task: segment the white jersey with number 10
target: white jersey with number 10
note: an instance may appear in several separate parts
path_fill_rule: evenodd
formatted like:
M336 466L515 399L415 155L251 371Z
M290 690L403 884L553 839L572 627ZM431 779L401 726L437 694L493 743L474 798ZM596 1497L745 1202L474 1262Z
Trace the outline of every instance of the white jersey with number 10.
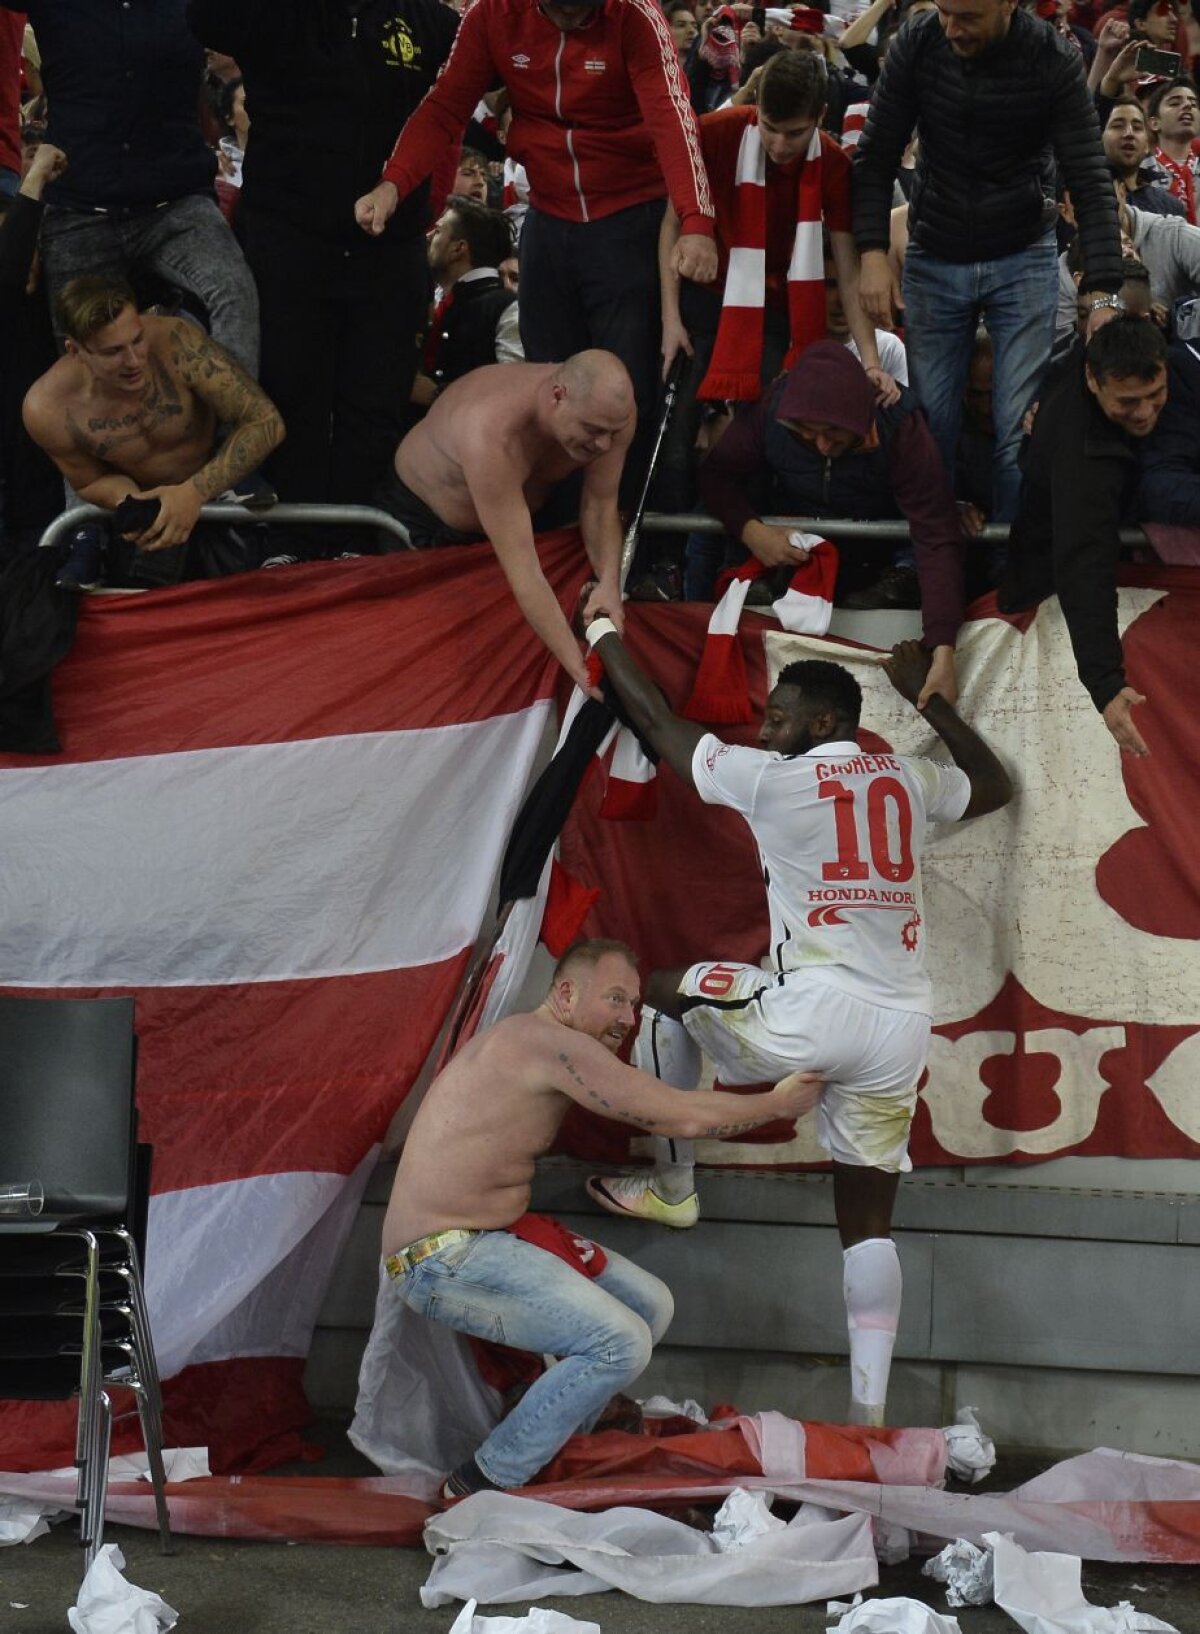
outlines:
M757 843L768 895L772 967L781 974L800 973L884 1007L929 1012L931 1005L924 955L925 933L919 863L928 823L960 819L970 799L970 782L958 767L889 752L867 753L852 741L825 743L803 755L792 756L726 744L709 734L697 744L691 765L698 793L706 803L728 806L746 818Z

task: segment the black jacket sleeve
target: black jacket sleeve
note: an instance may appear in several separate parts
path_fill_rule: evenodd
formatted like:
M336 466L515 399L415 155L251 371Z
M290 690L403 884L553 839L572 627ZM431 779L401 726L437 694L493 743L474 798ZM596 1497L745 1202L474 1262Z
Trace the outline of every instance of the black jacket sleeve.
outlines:
M1087 291L1118 292L1123 281L1122 255L1113 182L1104 156L1096 112L1076 53L1057 56L1057 85L1053 94L1052 141L1074 206L1083 252L1085 275L1080 287Z
M870 108L863 134L853 154L853 229L860 253L870 250L887 250L890 243L890 219L894 182L903 153L917 123L918 107L914 65L916 31L906 26L895 35L871 99Z
M1125 685L1122 649L1118 631L1116 571L1127 465L1119 458L1087 459L1084 439L1064 439L1055 450L1051 476L1053 575L1081 679L1100 712Z
M1136 511L1139 520L1186 526L1200 525L1200 360L1186 343L1177 343L1171 348L1167 402L1154 431L1141 448L1141 478Z
M0 375L7 371L19 330L29 321L25 288L33 261L43 209L42 202L18 193L10 207L0 234Z

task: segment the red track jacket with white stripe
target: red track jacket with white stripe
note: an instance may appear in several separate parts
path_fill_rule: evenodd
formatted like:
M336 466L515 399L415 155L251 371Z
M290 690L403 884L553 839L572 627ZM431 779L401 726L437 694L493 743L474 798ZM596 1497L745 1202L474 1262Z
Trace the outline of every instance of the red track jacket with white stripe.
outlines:
M465 11L453 48L437 81L403 129L383 175L404 196L430 174L451 144L457 144L479 98L502 80L510 93L513 115L507 146L509 156L527 166L531 205L548 215L584 223L669 193L684 233L713 234L713 210L687 85L669 28L656 0L605 0L583 27L564 33L542 14L535 0L477 0Z

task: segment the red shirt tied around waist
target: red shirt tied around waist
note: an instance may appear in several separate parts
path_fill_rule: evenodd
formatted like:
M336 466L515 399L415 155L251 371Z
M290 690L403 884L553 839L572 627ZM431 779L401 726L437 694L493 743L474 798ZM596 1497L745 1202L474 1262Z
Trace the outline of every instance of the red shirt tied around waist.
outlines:
M712 204L686 81L665 18L655 0L604 0L584 25L563 31L542 12L535 0L475 0L464 13L453 49L439 78L403 130L382 175L402 197L433 171L448 146L457 144L478 100L501 80L509 92L513 116L507 144L508 156L526 166L533 208L566 221L588 222L669 194L685 232L712 236Z

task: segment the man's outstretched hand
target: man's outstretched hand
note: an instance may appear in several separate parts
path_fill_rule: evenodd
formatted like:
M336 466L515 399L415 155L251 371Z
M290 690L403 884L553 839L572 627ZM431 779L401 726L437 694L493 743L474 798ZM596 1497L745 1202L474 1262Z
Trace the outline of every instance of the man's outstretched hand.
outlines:
M787 1118L799 1118L805 1116L816 1105L823 1087L823 1079L815 1073L800 1071L788 1075L775 1085L774 1092L781 1102L780 1115Z
M1136 757L1146 757L1151 753L1133 721L1132 712L1134 707L1146 701L1144 696L1126 686L1106 705L1102 713L1105 724L1122 751Z

